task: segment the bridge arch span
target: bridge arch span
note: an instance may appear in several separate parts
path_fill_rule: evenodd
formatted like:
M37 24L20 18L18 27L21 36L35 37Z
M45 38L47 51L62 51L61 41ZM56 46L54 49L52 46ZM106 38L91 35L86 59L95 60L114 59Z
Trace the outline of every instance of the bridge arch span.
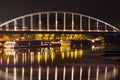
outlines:
M61 32L66 32L68 31L73 32L77 31L75 32L118 32L119 30L119 29L103 21L93 17L82 14L70 12L56 11L51 11L47 12L41 12L33 13L21 16L8 21L3 23L3 24L0 25L0 31L39 31L43 32L45 31L52 32L52 31L56 32L60 31Z

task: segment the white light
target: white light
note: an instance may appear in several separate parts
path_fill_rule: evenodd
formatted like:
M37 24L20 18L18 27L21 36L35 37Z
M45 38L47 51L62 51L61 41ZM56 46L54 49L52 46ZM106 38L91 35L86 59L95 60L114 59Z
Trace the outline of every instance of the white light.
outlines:
M41 80L41 67L39 67L39 73L38 71L39 77L38 75L38 80Z
M99 67L97 67L96 72L96 80L99 80Z
M47 67L47 80L49 80L49 67Z
M4 45L5 48L14 48L16 44L16 42L12 41L6 41Z
M24 67L22 67L22 80L24 80Z
M65 80L66 68L64 66L63 73L63 80Z
M96 42L94 41L96 40L92 40L92 43Z
M82 80L82 73L83 69L82 71L82 65L80 68L80 80Z
M31 66L30 71L30 80L32 80L33 72L33 68Z
M91 67L89 65L88 72L88 80L90 80L90 79Z
M16 67L14 67L14 80L18 80L17 79Z
M5 76L6 80L8 79L8 67L6 67Z
M5 54L8 55L15 55L15 53L16 53L14 49L4 49Z
M74 80L74 67L72 67L71 79L72 80Z
M95 48L94 44L93 46L92 44L92 50L96 49Z
M55 80L57 80L57 66L55 69Z

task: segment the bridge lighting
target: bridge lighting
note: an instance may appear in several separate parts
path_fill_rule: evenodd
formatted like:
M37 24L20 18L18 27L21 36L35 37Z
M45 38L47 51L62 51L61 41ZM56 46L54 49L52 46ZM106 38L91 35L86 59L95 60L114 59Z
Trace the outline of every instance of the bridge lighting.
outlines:
M72 14L72 32L74 29L74 14Z
M14 27L15 31L17 30L17 27Z
M114 66L113 73L114 79L115 77L118 73L118 69Z
M65 57L65 53L63 51L61 57L62 55L62 59L66 58Z
M41 80L41 67L39 65L39 69L38 73L39 77L38 75L38 80Z
M6 41L4 44L5 49L13 49L15 47L16 43L17 42L11 41Z
M49 32L49 13L47 13L47 29Z
M30 19L30 29L32 32L33 28L33 16L31 14Z
M15 55L16 53L14 49L4 49L5 54L8 55Z
M55 59L55 54L52 52L51 51L50 55L53 63L54 57Z
M55 28L57 32L58 28L58 19L57 15L59 14L55 13Z
M95 41L95 40L91 40L93 44Z
M92 51L96 48L94 47L96 46L92 45Z
M41 21L39 21L39 29L41 32Z
M66 13L64 13L64 31L66 31Z

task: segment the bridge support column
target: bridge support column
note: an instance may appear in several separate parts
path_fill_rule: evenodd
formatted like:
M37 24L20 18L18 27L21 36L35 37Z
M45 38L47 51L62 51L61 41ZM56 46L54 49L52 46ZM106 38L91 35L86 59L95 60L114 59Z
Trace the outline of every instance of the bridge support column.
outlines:
M24 31L25 27L25 18L23 16L22 21L22 31Z
M49 13L47 13L47 31L49 31Z
M41 32L41 14L39 12L39 29Z
M105 23L105 30L107 33L107 25Z
M14 24L14 29L16 32L17 26L17 21L15 19Z
M72 14L72 31L74 31L74 14Z
M90 31L90 18L88 18L88 31Z
M82 15L80 15L80 31L82 31Z
M66 31L66 13L64 13L64 31Z
M55 14L55 28L56 32L58 30L58 26L57 15L57 11Z
M99 31L98 25L99 25L98 19L97 21L97 31Z
M32 32L33 28L33 16L31 14L30 19L30 29Z

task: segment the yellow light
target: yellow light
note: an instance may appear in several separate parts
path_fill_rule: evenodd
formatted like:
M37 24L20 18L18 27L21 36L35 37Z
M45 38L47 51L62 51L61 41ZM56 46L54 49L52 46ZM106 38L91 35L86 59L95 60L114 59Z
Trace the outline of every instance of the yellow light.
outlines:
M10 61L8 56L7 60L7 64L9 64Z
M79 55L81 58L83 54L83 50L81 49L80 49Z
M22 61L23 65L25 60L24 59L24 54L22 54Z
M70 56L69 52L67 52L66 57L69 58Z
M37 57L38 55L38 63L40 63L40 53L39 51Z
M42 39L43 35L44 34L36 34L37 39Z
M77 50L78 52L78 50L75 49L75 60L77 58L78 54Z
M52 51L50 55L51 55L52 63L55 57L54 53Z
M43 56L39 51L38 54L36 56L38 63L39 64L43 58Z
M14 64L16 64L16 56L14 54Z
M71 55L71 60L74 56L74 54L72 50Z
M50 37L50 39L54 39L55 34L51 34Z
M62 59L66 58L65 57L65 55L63 51L61 57L62 55Z
M47 62L48 56L46 52L44 58L45 60L45 64Z

